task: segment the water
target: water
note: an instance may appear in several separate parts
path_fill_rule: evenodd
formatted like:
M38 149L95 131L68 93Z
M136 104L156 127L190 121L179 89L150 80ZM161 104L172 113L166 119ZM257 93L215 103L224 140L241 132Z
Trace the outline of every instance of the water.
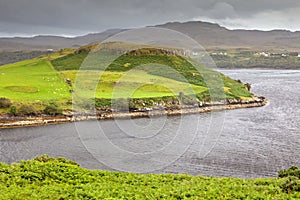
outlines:
M264 107L234 110L196 115L113 121L109 120L98 122L82 122L75 124L54 125L43 127L34 127L0 130L0 161L9 163L18 161L22 159L30 159L38 155L47 154L54 156L61 156L74 160L86 168L128 171L144 173L188 173L194 175L248 177L270 177L277 176L278 170L286 168L292 165L300 166L300 135L299 131L300 121L300 89L300 71L262 70L226 70L222 72L235 79L240 79L244 82L252 83L252 91L269 99L269 103Z

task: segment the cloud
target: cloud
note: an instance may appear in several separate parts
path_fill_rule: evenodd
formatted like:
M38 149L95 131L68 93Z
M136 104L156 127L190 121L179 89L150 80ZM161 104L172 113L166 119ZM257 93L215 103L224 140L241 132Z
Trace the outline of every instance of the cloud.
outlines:
M172 0L91 0L13 0L0 0L0 24L2 25L0 32L27 34L36 34L48 32L58 34L79 34L100 31L111 28L128 28L159 24L171 21L186 21L194 19L205 19L208 21L221 22L225 25L235 24L236 26L241 28L246 26L259 28L274 25L274 28L279 27L291 29L298 29L297 20L300 16L300 1L290 0L253 0L249 1L235 0L180 0L176 1ZM275 19L277 21L267 20L264 18ZM296 12L290 13L290 10L299 10Z
M214 5L213 9L209 10L206 15L211 18L216 19L222 19L231 17L235 17L237 14L234 7L231 5L227 3L223 2L218 2Z
M204 21L217 23L221 25L230 29L237 29L260 30L265 30L284 29L292 31L300 31L300 24L298 20L299 16L299 8L298 7L280 11L275 11L271 10L267 12L261 12L254 15L250 17L231 17L215 19L204 17L193 18L196 20L200 20Z
M26 37L30 37L36 35L58 35L67 37L71 37L75 35L83 35L87 33L86 31L74 29L64 28L60 28L49 26L40 26L42 25L37 26L28 24L18 23L13 23L1 22L0 20L0 37L10 37L15 36Z

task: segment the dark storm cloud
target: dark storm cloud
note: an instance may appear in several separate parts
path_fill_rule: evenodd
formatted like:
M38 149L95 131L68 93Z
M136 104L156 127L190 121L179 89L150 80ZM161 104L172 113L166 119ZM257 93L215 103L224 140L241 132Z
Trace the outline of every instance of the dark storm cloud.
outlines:
M116 28L137 27L156 24L171 21L185 21L195 19L204 19L219 22L225 25L235 24L237 27L241 23L241 28L249 19L249 23L255 25L257 22L252 20L261 16L265 18L273 18L283 22L280 18L291 13L291 18L286 20L291 22L299 17L300 5L299 1L295 0L227 0L182 0L178 1L170 0L109 0L105 1L99 0L0 0L0 32L10 34L38 34L42 33L57 34L80 34L91 31L98 31L110 28ZM264 23L269 23L271 20L262 19L261 22L257 21L258 27ZM298 28L290 24L285 28Z

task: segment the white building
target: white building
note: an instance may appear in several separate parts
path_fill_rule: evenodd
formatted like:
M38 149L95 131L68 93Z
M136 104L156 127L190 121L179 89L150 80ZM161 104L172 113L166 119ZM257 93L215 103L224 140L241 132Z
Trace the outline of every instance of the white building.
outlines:
M268 53L262 52L260 53L259 54L259 55L265 57L269 57L271 55Z

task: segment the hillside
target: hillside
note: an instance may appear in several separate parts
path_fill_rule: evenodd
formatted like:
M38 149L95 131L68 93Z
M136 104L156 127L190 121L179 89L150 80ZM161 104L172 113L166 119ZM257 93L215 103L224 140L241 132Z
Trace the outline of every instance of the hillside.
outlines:
M74 37L48 36L23 37L7 38L0 38L0 51L16 51L33 50L37 50L46 51L47 49L51 49L58 50L64 48L75 48L92 43L97 43L102 41L115 34L125 30L121 29L113 29L98 33L89 34L82 36Z
M0 55L0 66L11 63L19 62L20 61L32 59L42 55L48 54L53 52L47 51L18 51L16 52L1 52Z
M178 31L188 35L189 36L194 39L207 49L216 49L214 48L223 49L233 49L242 48L258 50L300 50L300 32L294 32L283 30L262 31L256 30L230 30L220 26L221 25L205 22L187 22L181 23L177 22L173 22L155 26L157 27L166 28Z
M96 105L99 109L111 107L111 99L132 99L130 105L134 108L142 108L145 104L150 107L154 106L157 102L163 103L164 107L173 106L179 106L179 98L183 105L194 105L206 102L225 100L230 101L252 100L256 98L248 90L248 86L240 82L233 80L226 76L200 65L195 68L189 58L176 54L171 54L167 51L151 47L146 48L144 47L136 51L126 53L116 59L104 70L102 62L99 63L99 55L91 50L95 49L95 45L78 48L77 50L67 49L56 52L50 55L42 56L38 58L2 66L0 69L0 97L9 99L12 104L1 109L4 113L9 111L13 105L19 110L27 103L35 108L37 113L42 113L46 106L53 106L61 108L65 111L72 109L72 96L75 95L84 103L83 107L87 108L90 107L87 102L95 97L96 99ZM112 47L103 57L104 61L121 49L124 49L127 44L110 43L104 45ZM89 66L79 71L85 75L79 87L76 87L77 72L88 55ZM219 76L221 83L220 86L217 80ZM211 92L212 88L218 92ZM115 49L116 45L120 49Z
M221 48L228 49L237 49L237 48L257 50L281 50L300 51L300 32L292 32L284 30L263 31L255 30L230 30L217 24L198 21L193 21L191 22L185 22L181 23L177 22L172 22L155 26L156 27L172 29L186 34L201 44L204 48L209 49ZM63 48L75 48L93 43L98 43L113 35L126 30L124 29L112 29L99 33L88 34L84 36L70 38L53 36L38 36L30 38L23 38L19 37L13 38L0 38L0 51L40 50L44 51L48 49L52 49L57 50Z
M111 172L99 170L90 170L82 168L72 161L61 158L52 158L45 155L35 158L35 159L9 165L4 163L0 163L0 199L299 199L300 195L299 170L294 167L287 171L281 171L279 174L281 178L242 179L226 177L220 178L197 176L193 176L181 174L137 174L117 172Z

